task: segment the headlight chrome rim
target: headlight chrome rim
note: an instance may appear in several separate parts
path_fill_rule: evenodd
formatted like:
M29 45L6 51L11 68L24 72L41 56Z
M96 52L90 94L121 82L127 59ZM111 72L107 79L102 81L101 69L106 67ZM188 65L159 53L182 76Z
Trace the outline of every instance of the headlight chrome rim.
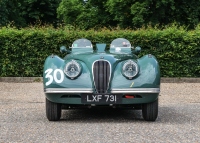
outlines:
M126 78L131 79L133 79L136 75L137 77L137 75L139 71L139 66L138 65L135 61L131 60L126 60L128 61L125 61L122 67L122 73ZM131 74L132 71L132 76Z
M81 66L76 60L72 60L66 64L64 69L64 73L67 74L65 75L71 79L75 79L76 78L81 74L81 70L82 70Z

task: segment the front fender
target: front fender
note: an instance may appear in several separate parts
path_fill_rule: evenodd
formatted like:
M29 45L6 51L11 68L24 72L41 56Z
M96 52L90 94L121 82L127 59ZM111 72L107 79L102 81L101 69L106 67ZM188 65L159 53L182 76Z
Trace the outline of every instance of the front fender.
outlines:
M73 79L68 78L65 74L64 72L64 68L66 64L66 63L64 60L57 56L50 56L48 57L47 57L44 64L43 75L43 84L45 89L48 88L91 88L93 87L91 75L88 68L87 67L82 61L78 61L79 65L80 63L82 67L82 71L81 73L77 78Z
M140 70L137 76L130 80L123 76L121 72L123 62L120 62L115 69L113 77L111 83L111 91L112 89L121 88L160 88L160 68L158 63L156 59L153 55L145 55L137 60Z

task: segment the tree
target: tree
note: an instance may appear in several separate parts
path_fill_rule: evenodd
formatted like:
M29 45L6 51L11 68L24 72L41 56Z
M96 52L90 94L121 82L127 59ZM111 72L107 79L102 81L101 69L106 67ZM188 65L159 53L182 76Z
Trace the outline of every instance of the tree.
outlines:
M57 11L58 13L58 17L62 20L67 24L75 25L78 27L86 28L86 29L94 27L97 25L104 26L114 26L114 27L118 26L122 28L139 28L146 25L161 25L159 26L170 24L175 22L181 25L190 25L190 29L200 22L200 1L192 0L183 0L185 1L177 0L179 1L171 0L139 0L141 1L133 0L88 0L88 3L84 4L82 0L62 0L59 6Z
M131 14L131 6L133 2L130 0L108 0L105 4L105 10L108 11L113 20L112 23L112 25L121 27L123 28L132 27L131 24L132 24L131 19L132 19Z
M108 0L106 4L106 10L109 11L112 16L114 16L114 20L117 22L120 27L136 27L136 28L140 27L144 25L165 25L176 22L180 24L181 25L190 25L190 28L192 28L199 23L200 19L200 1L192 0L183 0L185 1L179 0L178 1L172 0L142 0L138 1L134 0L125 0L127 1L119 0Z
M185 25L190 28L194 28L200 21L200 1L192 0L138 0L84 0L63 0L0 0L0 26L4 26L11 22L18 27L24 27L30 24L34 24L39 21L41 25L42 24L52 24L55 26L61 21L63 21L65 25L69 24L82 29L86 29L100 27L116 27L118 26L122 28L139 28L143 26L150 25L161 25L159 26L170 24L175 22L181 25Z
M57 17L56 10L61 0L1 0L0 3L0 20L1 18L0 25L2 26L8 24L9 22L13 22L15 26L20 27L24 27L28 25L29 24L34 24L38 21L40 21L42 25L43 24L52 24L56 25L56 24L58 21Z
M172 16L174 9L175 11L174 0L142 0L144 1L136 2L133 4L132 4L131 8L132 22L133 26L140 27L141 25L145 25L149 24L154 25L163 25L168 24L174 22L174 16Z
M58 16L61 20L63 20L65 24L70 24L74 26L76 26L82 29L88 29L93 27L104 26L105 24L109 25L111 23L109 23L111 19L108 12L106 12L103 4L105 3L105 0L101 0L89 1L87 3L83 3L85 2L81 0L62 0L57 10Z
M190 28L194 28L200 21L200 1L192 0L188 0L184 1L178 0L180 1L176 1L174 5L175 5L175 10L173 12L174 17L177 18L174 20L178 22L178 23L186 25L190 27Z
M8 21L8 9L6 9L6 0L1 0L0 3L0 25L6 25L6 24Z
M13 22L13 24L18 25L22 25L22 26L26 25L25 22L25 21L20 15L20 1L18 0L1 0L0 3L0 26L4 26L11 22Z
M34 24L35 22L40 21L42 25L43 24L52 24L56 25L56 24L58 21L57 17L56 10L61 0L25 0L21 2L21 8L20 6L21 11L20 15L25 19L27 24Z

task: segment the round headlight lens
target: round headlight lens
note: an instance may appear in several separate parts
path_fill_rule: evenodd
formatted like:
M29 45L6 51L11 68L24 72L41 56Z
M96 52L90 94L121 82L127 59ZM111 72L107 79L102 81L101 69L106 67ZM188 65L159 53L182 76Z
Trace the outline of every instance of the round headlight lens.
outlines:
M129 60L125 62L122 68L122 72L124 76L130 79L131 79L136 76L139 70L138 66L134 61L130 60Z
M79 76L81 72L81 67L77 61L73 60L69 62L68 62L65 67L64 72L69 78L73 79Z

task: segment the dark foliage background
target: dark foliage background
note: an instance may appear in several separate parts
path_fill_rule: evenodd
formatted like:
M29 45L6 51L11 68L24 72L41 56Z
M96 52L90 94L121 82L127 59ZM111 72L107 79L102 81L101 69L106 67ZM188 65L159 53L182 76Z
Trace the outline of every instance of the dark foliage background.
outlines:
M131 28L140 28L143 26L151 25L152 26L158 25L161 27L172 23L176 23L180 25L188 26L189 29L193 29L200 21L200 1L194 0L180 0L178 1L172 0L110 0L0 0L0 26L5 26L10 23L18 27L25 27L31 24L33 25L36 23L47 24L51 24L55 27L61 24L64 25L71 25L82 29L86 29L102 27L110 27Z

